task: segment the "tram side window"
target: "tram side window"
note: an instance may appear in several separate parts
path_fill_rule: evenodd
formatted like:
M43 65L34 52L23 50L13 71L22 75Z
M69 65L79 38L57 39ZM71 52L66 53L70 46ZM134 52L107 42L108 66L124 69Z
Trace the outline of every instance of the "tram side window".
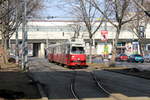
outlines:
M68 44L68 54L70 54L71 48L70 44L69 46Z
M150 51L150 45L147 45L147 50Z
M55 47L53 48L54 54L56 54L56 48Z
M55 47L54 50L54 54L57 54L57 47Z
M70 45L67 45L66 48L66 54L69 54L70 52Z
M66 50L65 46L62 47L63 51L62 50L63 54L65 54L65 50Z
M60 54L60 46L58 46L58 54Z
M72 47L71 52L75 54L83 54L84 52L84 48L82 47Z

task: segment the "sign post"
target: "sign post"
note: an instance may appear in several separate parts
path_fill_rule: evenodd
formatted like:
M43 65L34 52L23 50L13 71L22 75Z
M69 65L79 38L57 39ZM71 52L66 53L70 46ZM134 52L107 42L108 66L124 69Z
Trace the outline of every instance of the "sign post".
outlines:
M106 30L102 30L101 33L101 37L102 35L101 41L105 42L104 49L104 57L107 58L108 56L108 48L109 48L107 44L108 36L108 31Z

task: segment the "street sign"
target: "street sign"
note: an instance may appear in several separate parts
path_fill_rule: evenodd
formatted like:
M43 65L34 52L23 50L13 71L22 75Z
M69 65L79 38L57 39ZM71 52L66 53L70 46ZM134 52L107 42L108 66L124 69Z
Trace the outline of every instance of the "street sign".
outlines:
M102 36L101 41L107 41L108 39L108 31L106 30L102 30L101 33Z

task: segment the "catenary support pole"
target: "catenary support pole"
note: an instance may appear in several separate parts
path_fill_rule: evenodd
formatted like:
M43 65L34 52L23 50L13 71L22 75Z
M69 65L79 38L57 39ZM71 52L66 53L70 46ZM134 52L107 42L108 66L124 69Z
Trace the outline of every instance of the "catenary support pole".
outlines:
M107 0L104 0L105 11L105 15L107 15ZM105 26L104 27L106 31L107 29L107 19L105 19Z
M16 37L15 35L16 41L16 48L15 52L16 60L16 64L18 64L19 60L19 50L18 37L18 26L19 22L18 21L19 13L18 8L19 10L19 0L16 0L16 22L17 26L16 31Z
M27 6L26 8L27 4L27 2L28 1L24 0L24 6L23 4L24 9L23 16L22 31L22 69L25 70L26 70L27 66L28 59L27 58L28 53L27 40L27 16L26 18L27 14L26 11L27 13Z
M105 12L104 12L106 16L107 14L107 0L104 0L104 2ZM105 17L105 23L104 30L107 31L107 19ZM108 57L107 55L109 55L105 53L105 58L109 58ZM105 45L107 45L107 39L105 42ZM107 38L108 38L108 37L107 36Z

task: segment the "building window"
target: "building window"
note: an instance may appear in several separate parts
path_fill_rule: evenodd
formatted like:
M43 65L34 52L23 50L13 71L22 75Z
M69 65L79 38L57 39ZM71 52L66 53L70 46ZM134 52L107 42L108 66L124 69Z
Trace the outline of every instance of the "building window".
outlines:
M125 42L119 42L121 43L117 43L117 46L125 46Z
M150 51L150 45L147 45L147 50Z

